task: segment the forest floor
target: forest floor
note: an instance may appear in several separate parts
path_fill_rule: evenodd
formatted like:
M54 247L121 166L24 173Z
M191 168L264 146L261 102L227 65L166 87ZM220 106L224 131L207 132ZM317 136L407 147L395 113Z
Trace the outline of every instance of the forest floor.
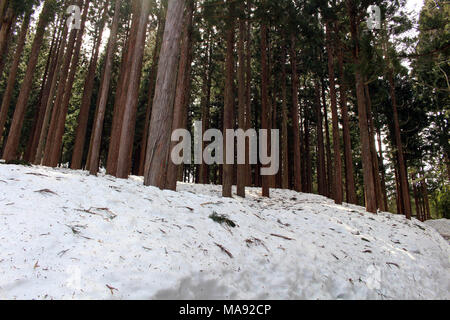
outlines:
M448 219L441 219L437 220L430 220L426 221L426 224L432 227L441 234L444 239L448 240L449 244L450 242L450 220Z
M450 299L450 245L431 227L416 220L407 221L404 217L388 213L370 214L361 207L345 204L341 206L323 197L283 190L272 190L272 199L261 198L259 189L248 189L246 198L224 199L220 197L221 186L181 184L177 193L144 186L140 177L123 180L103 175L97 177L89 176L87 172L0 164L0 299Z

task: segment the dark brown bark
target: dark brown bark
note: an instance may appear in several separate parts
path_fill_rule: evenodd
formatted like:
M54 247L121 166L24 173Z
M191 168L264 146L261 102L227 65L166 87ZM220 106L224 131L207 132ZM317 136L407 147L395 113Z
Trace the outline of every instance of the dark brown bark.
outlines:
M115 4L113 21L111 27L110 36L108 42L104 68L99 92L99 96L93 126L90 143L90 150L87 165L91 175L96 175L98 171L99 166L100 150L103 126L108 98L108 94L111 80L113 64L113 57L116 49L117 35L120 17L120 1L116 0Z
M3 72L3 70L5 63L6 57L12 32L13 31L16 19L16 14L12 8L8 7L6 10L5 15L1 17L2 23L0 30L0 76Z
M281 63L282 64L281 83L282 88L281 92L282 106L282 168L282 189L289 189L289 158L288 143L289 139L288 132L288 117L287 94L287 76L286 65L287 49L285 44L283 48Z
M136 36L130 50L130 59L127 63L128 80L125 87L124 96L124 109L121 128L117 161L117 169L116 176L119 178L128 178L130 171L134 137L138 98L145 41L147 26L151 3L150 1L142 1L138 13L132 18L137 20L136 24Z
M97 31L97 37L94 46L91 59L84 84L84 88L78 120L78 125L76 131L76 135L71 164L71 168L75 170L81 169L82 165L83 152L85 145L89 114L94 87L94 83L101 42L104 28L108 11L108 5L109 1L105 1L105 6L103 10L103 14L101 18L101 22Z
M57 85L64 57L68 30L64 20L62 20L62 33L56 53L57 53L55 59L52 63L49 74L48 81L41 100L41 109L45 110L41 128L39 133L36 131L35 137L38 141L33 163L37 165L40 165L42 161L45 144L49 126L50 117L52 113L53 99L55 95Z
M246 107L246 130L250 129L252 125L252 117L251 106L252 102L251 98L252 82L252 76L251 63L252 59L251 44L251 37L252 23L250 18L252 7L252 0L247 0L247 16L246 43L246 100L247 98ZM246 142L246 153L248 156L247 172L246 175L247 180L246 185L248 186L252 186L252 179L253 181L252 172L252 166L250 163L250 158L249 154L250 150L250 144Z
M153 107L148 140L147 149L145 171L145 184L165 189L168 159L170 155L171 125L173 118L173 106L175 94L175 89L177 73L178 58L180 51L180 41L182 30L183 15L185 6L185 1L181 0L169 0L168 10L166 20L164 35L160 55Z
M425 176L422 171L421 178L421 184L422 194L424 201L424 205L425 211L424 218L425 220L429 220L432 218L431 215L429 202L428 189Z
M0 28L1 28L3 24L3 20L5 13L6 10L8 5L8 0L0 0Z
M414 174L415 173L411 173L411 181L412 185L413 193L416 209L416 215L417 219L423 222L424 221L423 216L422 208L419 197L418 191L416 185L416 178Z
M58 82L61 76L61 70L65 55L66 44L68 40L68 34L69 30L62 16L60 23L61 23L60 28L61 34L60 34L58 46L55 53L55 57L50 68L48 80L41 100L41 110L45 110L40 132L36 132L35 137L38 141L34 157L34 164L40 165L43 161L44 153L44 149L46 145L50 123L50 120L53 115L53 109L54 99L57 88Z
M325 155L323 133L323 120L321 108L320 89L318 81L316 79L315 86L316 107L317 123L317 134L318 162L318 170L317 174L318 186L318 190L319 194L325 196L327 193L326 176Z
M270 130L270 109L268 86L269 78L269 74L267 58L267 26L264 22L261 26L261 70L262 68L261 77L261 128L264 130ZM262 197L270 197L270 191L269 176L262 176ZM270 139L269 134L266 139ZM270 148L268 145L268 151Z
M4 128L7 117L16 80L17 73L19 65L21 60L22 54L24 47L30 19L31 12L26 14L23 22L15 51L14 59L10 68L7 82L7 86L5 91L3 95L2 104L0 108L0 145L1 145Z
M210 102L211 98L212 76L212 59L213 47L211 41L211 37L210 30L208 30L207 44L205 52L207 65L206 65L203 78L202 91L202 130L202 136L210 127ZM209 167L203 160L200 169L200 184L209 184ZM202 143L202 150L205 150L205 145Z
M174 103L174 110L172 126L172 130L183 129L187 128L183 125L185 121L184 121L187 117L187 103L189 94L187 88L189 86L190 76L191 55L190 55L192 44L192 28L193 20L194 2L190 0L187 3L185 14L182 40L180 57L175 98ZM179 170L181 166L175 165L170 159L167 166L167 176L166 187L167 189L176 191ZM176 146L177 142L171 142L171 150Z
M291 57L292 79L292 97L293 101L291 111L292 124L293 136L293 159L292 159L294 171L293 182L294 190L298 192L302 192L302 181L301 177L302 173L301 169L301 155L300 151L301 149L300 138L299 115L298 85L297 63L296 50L296 39L294 33L291 36Z
M125 87L129 80L128 78L129 74L127 64L130 59L130 55L133 49L132 47L136 40L136 34L137 20L132 18L133 16L138 14L139 9L138 2L134 1L132 3L132 17L129 19L131 24L129 28L123 49L122 50L122 57L119 77L116 90L114 108L112 126L107 159L106 170L107 174L115 176L117 173L118 155L120 142L121 128L123 121L124 110L125 104L124 100L125 96Z
M392 104L393 110L393 114L395 141L396 146L397 150L398 168L399 179L400 185L400 191L402 195L402 206L405 215L407 219L411 219L411 206L407 173L406 164L404 157L399 121L397 103L396 99L395 86L392 69L391 70L389 66L388 75L388 79L390 87L390 93Z
M372 109L372 105L369 88L366 82L365 87L365 92L367 109L368 123L369 134L370 144L372 159L373 173L375 185L377 208L382 210L383 204L381 181L379 173L380 172L379 167L379 161L375 145L375 130L373 120Z
M155 46L153 54L151 70L150 71L148 98L146 113L145 118L145 123L140 146L141 146L138 175L143 177L145 169L145 160L147 148L148 136L149 132L153 101L154 93L155 93L156 75L157 71L161 45L164 31L166 8L162 3L161 6L158 18L158 27Z
M343 200L342 173L342 167L341 148L340 146L341 142L339 130L339 122L337 106L337 102L335 82L334 55L334 46L332 42L330 28L327 22L326 29L327 44L328 60L328 68L330 87L330 95L332 116L333 132L334 161L334 185L333 196L336 204L342 204Z
M23 121L28 103L31 90L34 73L36 68L41 47L46 27L53 17L54 13L49 1L46 1L43 8L40 16L32 46L29 60L27 64L27 68L24 79L22 83L10 129L3 156L6 161L16 159L18 149Z
M356 14L356 8L353 2L347 0L350 25L351 36L353 43L353 61L355 66L355 76L359 124L361 140L361 148L363 172L365 197L366 210L372 213L376 213L377 209L375 185L372 167L372 161L370 143L367 119L367 107L365 102L364 87L364 82L361 74L360 67L359 37L358 32L358 24Z
M339 75L340 99L342 122L343 129L344 151L345 172L346 180L346 198L347 202L353 204L357 204L357 200L355 187L354 174L354 170L352 152L352 148L350 132L350 125L348 112L347 93L347 84L345 80L344 69L344 54L341 43L338 41L338 53Z
M29 139L27 149L25 155L25 160L31 163L34 163L41 133L46 113L46 107L55 70L60 41L60 36L64 29L64 20L62 15L58 20L53 32L52 42L49 50L47 62L41 88L39 99L39 105L33 126L32 134Z
M325 143L326 151L326 171L327 175L326 180L326 196L332 198L333 196L334 183L333 176L333 169L332 158L331 145L329 129L328 112L328 108L326 98L326 92L325 83L322 78L322 99L324 111L323 115L325 123L325 139L326 145Z
M226 162L228 162L226 158L228 140L226 136L226 131L229 129L234 129L234 91L233 89L235 73L234 66L235 29L234 5L233 1L228 0L230 10L228 20L226 34L226 53L225 72L226 76L225 83L223 123L224 143L224 160L222 176L222 197L232 197L232 190L234 170L234 165ZM234 144L234 137L233 142Z
M64 77L69 74L70 65L74 51L75 43L76 39L77 31L76 29L71 29L63 61L61 68L59 81L57 86L57 90L55 100L53 106L51 117L46 139L45 148L43 158L43 165L48 166L52 166L52 159L56 132L61 111L61 107L64 97L65 88L67 83L68 78L62 78L62 74ZM76 3L81 6L82 0L80 0Z
M67 115L72 94L72 91L80 56L80 53L88 11L90 2L85 1L81 21L81 27L76 34L76 41L70 65L70 69L64 90L63 97L61 101L61 105L57 105L55 106L59 111L53 138L51 144L52 144L49 162L47 165L54 167L58 166L61 155L62 143Z
M245 60L245 45L244 47L246 27L245 22L243 18L239 18L239 30L238 53L238 120L238 127L243 130L247 129L246 128L246 123L245 114L247 109L246 104L246 92L245 73L246 69ZM237 164L237 195L245 198L245 189L247 180L246 173L246 164Z
M303 191L307 193L312 193L312 162L311 155L310 132L310 125L308 117L304 117L304 157L305 159L304 164L305 169L304 172L304 182L305 182Z

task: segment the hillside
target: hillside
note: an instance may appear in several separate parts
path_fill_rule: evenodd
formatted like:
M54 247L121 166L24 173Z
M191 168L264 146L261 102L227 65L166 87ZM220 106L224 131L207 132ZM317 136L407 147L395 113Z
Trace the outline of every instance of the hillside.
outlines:
M260 197L260 189L248 189L247 198L224 199L220 197L220 187L182 184L177 193L144 187L139 177L121 180L108 176L92 177L83 171L0 165L0 299L223 299L450 299L450 246L433 228L414 219L410 221L390 213L368 214L363 208L351 205L337 206L331 200L318 196L274 189L270 200Z

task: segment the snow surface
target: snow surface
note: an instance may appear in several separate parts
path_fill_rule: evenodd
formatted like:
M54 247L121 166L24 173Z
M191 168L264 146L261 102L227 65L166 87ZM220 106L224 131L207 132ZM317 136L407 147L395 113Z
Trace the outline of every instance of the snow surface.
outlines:
M410 221L390 213L370 214L360 207L348 205L339 206L324 197L283 190L273 190L271 199L261 198L259 189L248 189L247 198L224 199L220 197L221 187L181 184L178 193L143 186L141 178L134 177L123 181L109 176L91 177L86 172L38 167L25 167L0 164L0 299L296 299L450 299L450 246L434 229L416 220ZM236 228L213 221L210 217L214 212L226 216L236 224Z
M441 219L439 220L432 220L426 221L426 225L427 224L432 227L444 237L445 240L446 238L449 242L450 244L450 220L448 219Z

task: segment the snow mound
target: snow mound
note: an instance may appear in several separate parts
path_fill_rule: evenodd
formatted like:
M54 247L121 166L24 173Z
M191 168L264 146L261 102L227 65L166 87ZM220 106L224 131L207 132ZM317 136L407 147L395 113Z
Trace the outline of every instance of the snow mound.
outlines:
M403 217L385 213L371 215L360 207L349 205L338 206L325 197L273 189L271 199L261 198L259 189L248 189L247 198L222 199L219 186L181 184L177 193L144 186L140 177L121 180L108 176L92 177L85 172L62 169L0 165L0 299L450 299L450 246L434 229L416 220L408 221Z
M441 219L439 220L431 220L424 222L428 225L432 227L444 237L444 239L448 240L450 243L450 220L448 219Z

